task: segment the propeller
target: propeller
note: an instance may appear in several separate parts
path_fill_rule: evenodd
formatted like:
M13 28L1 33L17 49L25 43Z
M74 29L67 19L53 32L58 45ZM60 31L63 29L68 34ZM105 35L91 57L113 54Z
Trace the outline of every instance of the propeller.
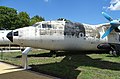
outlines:
M114 20L113 21L112 17L107 14L108 13L102 12L102 14L106 19L110 21L110 25L112 25L106 30L107 31L103 34L102 39L107 36L114 30L116 29L116 28L120 30L120 19Z

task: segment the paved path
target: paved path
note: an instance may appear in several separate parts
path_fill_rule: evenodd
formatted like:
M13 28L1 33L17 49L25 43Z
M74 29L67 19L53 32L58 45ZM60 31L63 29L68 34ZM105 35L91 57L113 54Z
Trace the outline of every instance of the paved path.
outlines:
M22 69L17 67L18 66L15 66L1 62L0 63L0 79L58 79L55 77L50 76L43 74L39 73L39 74L35 72L27 70Z

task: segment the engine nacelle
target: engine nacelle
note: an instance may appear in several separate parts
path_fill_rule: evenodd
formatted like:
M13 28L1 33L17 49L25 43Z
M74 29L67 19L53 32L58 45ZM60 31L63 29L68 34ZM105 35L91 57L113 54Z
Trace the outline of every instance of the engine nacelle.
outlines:
M102 43L98 45L97 48L100 49L106 49L104 50L108 49L106 50L111 50L111 48L110 44L106 43Z

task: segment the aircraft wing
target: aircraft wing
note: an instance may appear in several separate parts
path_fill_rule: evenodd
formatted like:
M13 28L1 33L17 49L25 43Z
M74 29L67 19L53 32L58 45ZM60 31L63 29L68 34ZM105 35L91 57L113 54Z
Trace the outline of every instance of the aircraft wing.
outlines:
M98 29L104 27L109 28L111 26L110 23L103 23L105 24L100 24L96 26L97 28Z

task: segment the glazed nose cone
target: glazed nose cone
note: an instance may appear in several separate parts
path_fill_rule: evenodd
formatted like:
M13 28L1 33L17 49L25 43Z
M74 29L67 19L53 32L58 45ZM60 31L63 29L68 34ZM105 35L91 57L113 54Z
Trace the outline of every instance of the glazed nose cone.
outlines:
M13 31L9 32L6 36L12 43L13 41Z

